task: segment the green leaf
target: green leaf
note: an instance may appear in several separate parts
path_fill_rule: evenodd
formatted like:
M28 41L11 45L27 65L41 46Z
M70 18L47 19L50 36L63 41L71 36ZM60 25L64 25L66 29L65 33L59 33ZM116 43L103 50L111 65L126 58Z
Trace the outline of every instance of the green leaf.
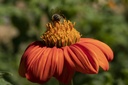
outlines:
M12 85L12 84L6 81L1 77L0 78L0 85Z

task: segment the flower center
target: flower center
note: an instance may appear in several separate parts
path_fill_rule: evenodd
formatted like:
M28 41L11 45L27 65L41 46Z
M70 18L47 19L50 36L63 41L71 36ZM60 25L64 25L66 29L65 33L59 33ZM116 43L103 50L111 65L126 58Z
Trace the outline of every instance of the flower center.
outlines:
M80 37L81 37L79 32L75 29L74 28L75 22L73 25L72 22L68 21L64 19L63 22L58 20L59 21L54 21L51 23L49 23L46 25L47 29L45 33L41 36L42 39L44 44L49 47L55 47L53 46L60 47L68 46L75 43L79 41Z

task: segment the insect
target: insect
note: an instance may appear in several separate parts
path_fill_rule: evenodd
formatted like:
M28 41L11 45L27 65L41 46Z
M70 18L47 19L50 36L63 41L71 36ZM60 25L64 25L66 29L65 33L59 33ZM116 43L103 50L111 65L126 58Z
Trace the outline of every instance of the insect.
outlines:
M61 14L53 14L52 19L53 23L54 21L59 22L59 21L62 22L65 18L65 16Z

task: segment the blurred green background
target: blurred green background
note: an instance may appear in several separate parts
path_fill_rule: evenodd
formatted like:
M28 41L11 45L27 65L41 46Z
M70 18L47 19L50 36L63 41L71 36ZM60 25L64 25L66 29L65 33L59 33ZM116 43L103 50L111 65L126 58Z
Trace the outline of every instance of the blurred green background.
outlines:
M25 49L28 45L30 43L37 40L41 40L40 38L41 34L45 32L46 28L45 26L51 19L52 14L56 11L60 12L65 15L67 19L71 20L72 22L76 22L76 26L75 27L82 35L82 37L88 37L97 39L102 41L109 45L113 50L114 52L114 59L110 64L110 70L106 72L105 73L102 69L98 74L92 75L90 75L78 73L75 74L73 79L74 85L128 85L128 0L0 0L0 85L40 85L38 84L32 83L23 78L18 75L18 68L21 57ZM50 81L42 85L58 85L58 82L53 77Z

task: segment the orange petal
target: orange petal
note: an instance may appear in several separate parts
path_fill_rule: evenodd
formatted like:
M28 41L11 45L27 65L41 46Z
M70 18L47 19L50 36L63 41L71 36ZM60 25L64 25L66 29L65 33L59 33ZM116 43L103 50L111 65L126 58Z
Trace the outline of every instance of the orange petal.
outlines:
M62 72L64 63L64 58L62 49L54 47L52 49L52 59L51 63L52 61L51 68L51 74L54 75L52 74L57 75L59 76Z
M78 66L80 71L81 70L84 68L87 68L86 67L84 64L81 60L81 58L75 55L75 52L70 49L72 48L67 47L67 50L68 54L67 52L68 55L72 60L75 64L76 69ZM85 67L84 67L84 66L85 66Z
M67 50L68 48L68 46L66 46L62 48L64 53L64 57L65 59L69 64L72 68L75 68L75 64L71 58L70 57Z
M58 51L57 50L54 46L52 49L51 47L52 50L50 54L51 58L51 64L50 68L51 68L50 74L51 76L54 75L57 65L56 60L56 56Z
M28 62L26 77L27 79L33 82L42 83L46 82L50 77L49 78L48 72L47 74L48 69L45 69L45 67L47 63L48 55L50 51L50 49L45 49L44 52L41 48L39 51L38 49L38 52L35 51L35 54L37 54L37 55L32 55L31 56L31 57L35 57L36 58L32 58L35 60L30 59L32 60L29 64ZM39 56L38 53L39 52L41 51L40 55ZM34 77L35 80L33 80ZM34 52L32 53L33 54Z
M29 51L34 51L38 48L45 47L45 45L44 47L41 41L36 41L32 43L31 43L26 49L22 57L22 58L27 57L27 55L31 52Z
M46 51L46 47L42 48L42 49L38 47L33 48L26 56L26 60L25 58L26 62L26 68L28 68L32 66L33 63L34 65L35 60L39 59L40 58L39 54L40 56L42 51L43 52L45 49Z
M57 52L55 56L53 57L56 57L56 62L57 68L56 69L56 73L58 76L61 75L62 71L63 71L64 61L64 55L62 49L58 48L55 49L57 49L56 53Z
M84 73L93 74L94 73L98 73L99 67L98 61L96 57L95 58L96 55L91 51L93 50L89 50L87 46L86 48L84 45L84 47L80 45L75 44L71 46L70 47L70 48L81 62L83 64L84 68L80 67L77 67L76 70L81 72Z
M39 44L41 42L37 41L35 42L30 44L26 49L21 59L20 65L19 68L19 72L20 76L25 77L26 69L26 59L27 61L26 57L27 58L29 54L32 54L30 53L38 48L39 47L34 44Z
M26 70L25 65L25 60L21 60L20 65L18 71L20 76L25 77Z
M98 47L105 55L110 62L113 58L113 52L110 47L106 44L98 40L93 39L89 38L82 38L81 37L80 42L86 43L90 43Z
M94 57L97 57L99 64L102 68L104 70L108 70L109 68L109 64L105 55L104 54L99 48L92 44L88 43L81 43L81 45L83 45L84 47L84 45L88 46L88 49L92 49L96 56Z
M73 76L75 72L72 68L72 66L71 68L65 60L64 64L65 62L64 67L62 74L59 76L55 76L59 81L65 83L65 84L70 82L71 81Z
M52 77L52 74L51 75L49 75L50 73L51 62L52 60L51 60L53 56L52 56L52 53L51 53L52 51L51 48L47 48L49 50L49 52L48 51L47 52L44 52L44 54L42 55L41 61L40 61L41 63L40 63L42 66L40 67L40 71L42 72L42 75L41 75L43 80L47 80L48 78ZM43 57L47 57L45 62ZM41 71L41 69L43 70ZM42 68L43 68L43 69Z

